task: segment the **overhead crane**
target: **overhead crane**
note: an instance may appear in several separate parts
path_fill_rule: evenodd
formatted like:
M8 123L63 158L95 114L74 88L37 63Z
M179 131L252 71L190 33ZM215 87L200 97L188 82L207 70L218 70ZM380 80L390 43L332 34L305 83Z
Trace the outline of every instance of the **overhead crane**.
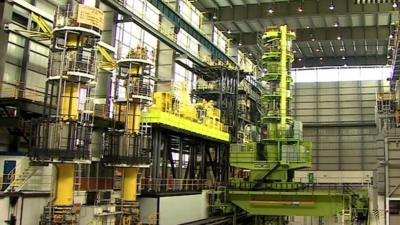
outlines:
M103 15L100 10L80 4L74 3L58 9L53 30L43 25L46 35L38 34L40 38L50 38L52 43L45 103L44 118L34 123L32 143L29 154L33 162L52 163L58 169L55 185L54 197L49 204L49 223L76 223L79 210L74 204L74 185L75 165L91 163L91 137L93 126L93 104L90 92L94 87L97 74L96 59L97 50L101 52L108 63L102 65L116 71L112 113L114 123L105 134L102 162L110 166L119 168L123 175L121 196L123 215L122 220L128 223L134 221L138 168L149 167L151 154L148 150L150 141L148 127L160 125L174 131L225 143L230 140L230 135L220 121L220 111L214 107L212 102L191 103L186 90L178 90L180 99L176 98L173 91L152 93L154 83L152 69L154 65L149 58L147 50L140 47L133 49L122 59L114 60L98 45L102 31ZM261 224L266 223L272 217L276 218L276 224L283 223L284 217L289 215L298 216L305 215L318 216L342 214L348 221L366 213L367 198L365 192L354 192L343 187L336 189L315 186L310 176L310 183L292 182L294 170L311 167L311 144L304 141L302 135L302 123L291 118L290 111L291 98L290 91L293 81L289 72L293 56L291 49L291 41L295 39L295 34L283 26L268 29L263 38L267 49L262 60L268 71L260 80L267 91L263 93L261 102L263 113L259 127L252 126L246 142L231 144L230 163L233 169L233 175L227 189L228 208L235 212L242 210L256 216L256 223ZM86 18L83 11L96 17ZM40 16L34 19L40 22Z

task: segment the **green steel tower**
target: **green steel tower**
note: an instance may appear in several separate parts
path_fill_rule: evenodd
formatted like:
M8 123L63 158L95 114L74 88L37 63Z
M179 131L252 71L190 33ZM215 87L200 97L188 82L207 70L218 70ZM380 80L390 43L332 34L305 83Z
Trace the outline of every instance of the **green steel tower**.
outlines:
M262 95L261 104L264 112L261 118L260 125L261 129L254 131L252 141L246 143L232 144L230 154L230 165L235 168L235 175L231 182L233 186L239 186L251 189L259 189L286 190L299 188L299 183L291 182L294 170L309 167L311 166L311 148L310 144L303 142L302 123L291 118L291 111L290 107L292 98L290 93L293 81L290 75L291 62L293 61L292 42L295 38L294 32L288 30L286 26L281 26L268 29L263 36L263 40L266 51L262 57L262 61L267 71L261 78L261 82L266 89Z
M254 224L260 225L267 224L284 224L286 216L330 216L341 215L344 224L349 224L353 221L364 221L368 212L368 196L364 189L350 190L346 185L336 188L315 185L313 177L309 176L308 181L297 182L293 180L295 170L311 167L311 143L303 141L302 123L293 119L291 115L291 88L293 84L293 80L290 74L291 64L293 60L292 43L295 38L295 33L287 29L287 26L268 28L263 36L263 44L266 51L262 57L262 62L267 71L260 79L264 90L260 99L263 112L259 126L252 128L249 135L248 142L231 144L230 149L230 158L231 174L230 183L227 190L227 201L233 205L232 209L240 209L254 216Z

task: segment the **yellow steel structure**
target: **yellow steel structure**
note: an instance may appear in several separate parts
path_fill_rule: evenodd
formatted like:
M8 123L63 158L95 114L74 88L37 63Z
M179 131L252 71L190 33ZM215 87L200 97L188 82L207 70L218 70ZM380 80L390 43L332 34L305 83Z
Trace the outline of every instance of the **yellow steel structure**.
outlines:
M176 128L184 131L188 131L194 133L211 138L224 141L229 141L229 133L216 129L211 128L203 124L198 123L179 116L171 113L159 111L152 111L142 114L142 123L148 123L161 124Z
M123 180L122 199L125 201L136 201L137 187L137 178L138 168L131 167L129 168L124 168L123 171Z
M191 105L188 92L180 89L179 94L180 101L174 102L172 99L173 94L169 92L154 92L154 104L149 111L142 114L141 123L149 123L166 125L180 130L187 131L200 135L211 138L224 141L229 141L230 139L229 133L224 131L224 127L220 120L220 110L214 107L212 102L205 101L197 104L192 104ZM205 111L205 116L200 116L198 113L199 108Z
M55 196L53 203L54 206L72 206L73 204L74 181L74 164L56 164L57 172L57 174Z
M140 128L142 112L142 109L146 107L151 99L150 79L148 78L151 74L152 63L148 56L148 51L146 47L142 47L139 45L135 48L129 50L125 58L115 61L103 52L106 60L110 62L118 68L117 72L118 72L116 83L116 92L114 108L115 112L115 118L119 121L124 123L124 133L121 138L122 144L118 150L121 156L126 156L133 157L130 152L137 152L141 150L139 145L132 145L134 138L141 137ZM123 173L121 199L124 201L126 212L130 207L129 203L136 201L137 189L137 185L138 165L134 164L125 164L122 169ZM118 92L119 88L123 88L123 92ZM123 218L132 218L130 214L129 215ZM125 93L120 96L118 95L121 93Z

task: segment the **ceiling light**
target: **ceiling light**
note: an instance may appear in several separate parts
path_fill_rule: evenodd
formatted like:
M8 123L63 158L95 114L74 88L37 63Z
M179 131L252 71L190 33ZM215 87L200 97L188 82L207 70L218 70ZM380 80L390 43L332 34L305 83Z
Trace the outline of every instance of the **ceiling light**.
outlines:
M295 50L293 50L293 53L296 54L298 52Z
M315 37L313 33L311 36L311 41L315 41Z
M238 46L242 46L242 43L240 42L239 41Z
M213 20L217 20L217 17L215 13L212 18Z
M308 25L305 27L308 29L310 29L310 26Z
M300 14L301 13L304 11L301 5L297 10Z
M347 58L344 56L342 56L342 60L345 60Z
M329 10L333 11L335 8L335 4L333 2L332 0L329 6Z
M227 32L229 34L231 34L232 32L229 28Z
M393 33L392 32L389 36L390 39L393 39L394 37Z
M323 57L320 57L319 60L322 61L323 59Z
M269 15L270 14L273 14L274 12L273 8L271 6L268 10Z
M304 11L303 4L303 0L301 0L300 3L300 5L297 10L300 14L301 13Z
M318 48L317 47L316 52L320 52L320 49Z
M392 57L389 55L387 55L387 59L390 59Z
M344 67L347 67L347 64L345 62Z
M398 6L397 2L394 2L392 5L393 8L397 8Z
M252 53L249 53L249 56L252 56Z
M344 52L345 50L344 46L343 48L342 46L340 49L341 52Z
M337 22L335 22L333 26L335 27L339 27L339 23Z
M303 60L300 58L297 60L300 62Z
M336 39L340 41L342 39L341 35L338 35Z

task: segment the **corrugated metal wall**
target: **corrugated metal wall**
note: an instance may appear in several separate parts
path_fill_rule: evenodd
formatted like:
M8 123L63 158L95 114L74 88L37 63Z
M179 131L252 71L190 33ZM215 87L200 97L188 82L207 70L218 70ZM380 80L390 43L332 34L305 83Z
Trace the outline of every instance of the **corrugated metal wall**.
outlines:
M14 97L15 93L15 85L19 83L21 77L24 54L24 48L27 54L26 58L27 62L26 80L24 82L26 88L36 90L40 92L44 92L47 70L49 49L46 42L41 43L36 41L32 41L28 44L29 49L26 48L26 38L22 35L14 32L10 32L7 48L5 69L4 78L1 84L3 88L0 95L4 97ZM15 5L13 8L13 22L12 26L17 27L22 30L26 29L25 24L28 20L27 18L30 13L22 8ZM56 8L52 5L43 0L37 0L35 5L49 15L53 15Z
M376 139L377 131L375 127L375 117L374 113L376 91L383 85L383 81L348 81L344 82L296 83L294 90L294 97L293 112L296 118L304 123L304 139L313 142L313 170L373 170L376 166Z

